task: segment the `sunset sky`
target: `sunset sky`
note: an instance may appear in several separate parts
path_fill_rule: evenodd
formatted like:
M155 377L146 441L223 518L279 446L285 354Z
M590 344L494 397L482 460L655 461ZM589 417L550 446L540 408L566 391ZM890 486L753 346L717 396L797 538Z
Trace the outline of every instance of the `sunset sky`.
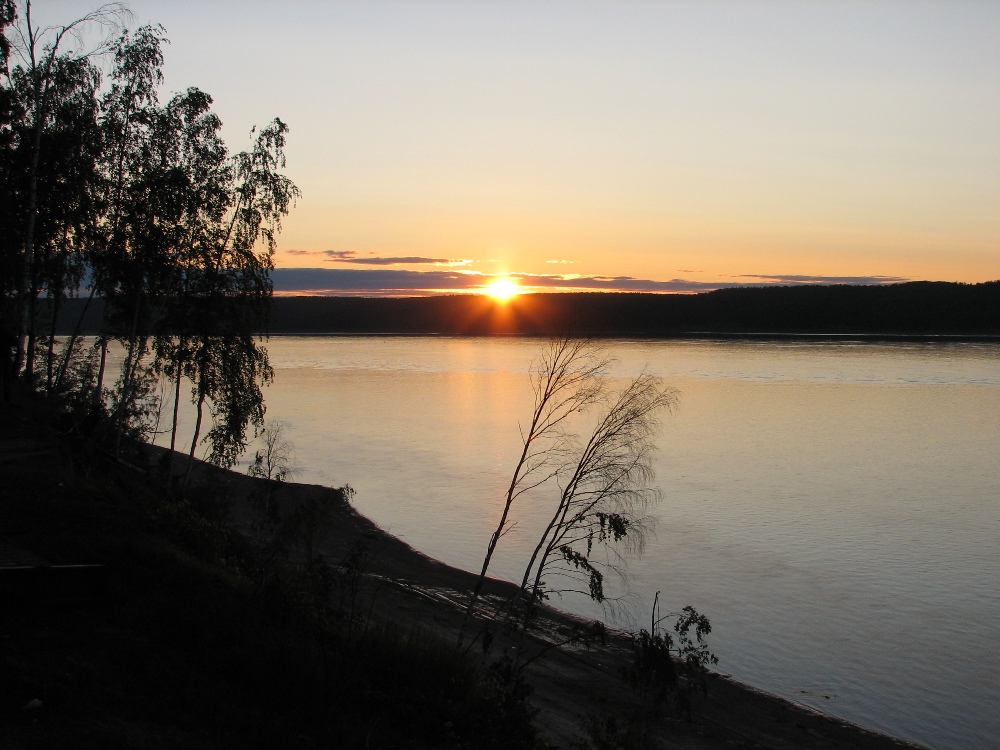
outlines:
M275 289L377 294L477 288L497 274L510 274L527 287L691 291L748 283L888 281L922 279L974 282L1000 279L1000 3L955 1L637 2L599 0L334 2L233 0L134 0L135 24L157 20L167 28L166 93L195 85L213 95L231 149L247 147L250 127L279 116L290 125L287 172L304 193L285 224L276 261L279 269L324 269L277 273ZM97 5L79 0L35 0L36 13L63 23Z

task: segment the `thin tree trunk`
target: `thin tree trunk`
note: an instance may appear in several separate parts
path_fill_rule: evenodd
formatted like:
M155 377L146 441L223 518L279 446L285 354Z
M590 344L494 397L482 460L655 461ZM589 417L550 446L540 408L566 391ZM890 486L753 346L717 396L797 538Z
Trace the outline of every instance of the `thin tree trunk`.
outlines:
M179 412L179 403L182 375L183 358L177 357L175 364L175 377L174 400L172 414L170 449L168 456L168 476L172 476L172 472L174 453L176 446L176 442ZM180 346L183 346L183 339L181 339Z
M145 346L145 337L141 337L143 344L140 349L138 330L138 323L141 307L142 298L141 291L137 291L133 311L133 317L129 333L127 354L122 373L122 382L119 401L114 420L116 431L116 457L120 451L124 422L127 412L127 407L133 399L132 388L134 377L136 371Z
M183 489L186 490L190 481L195 462L195 454L203 418L203 409L205 398L205 392L202 384L199 384L199 398L197 404L197 415L195 429L190 449L188 466L183 486Z
M182 360L178 359L176 363L177 371L175 377L174 399L171 428L170 450L175 451L179 411L179 401L181 386L182 374L180 370Z
M123 374L123 396L128 393L134 372L138 365L138 360L140 356L139 348L138 321L141 304L141 293L137 292L135 304L133 310L133 316L128 339L128 349ZM136 359L134 366L133 364L133 357Z
M52 318L49 335L46 369L46 389L47 393L51 394L53 389L54 380L55 340L57 323L61 299L61 294L58 294L53 305Z
M498 525L491 537L481 570L468 603L462 625L459 633L457 646L460 650L464 643L465 632L485 582L487 571L499 540L503 533L513 501L515 492L521 477L521 473L527 460L544 405L544 401L536 405L530 430L523 444L522 452L506 494L505 505Z
M121 444L123 437L124 427L129 411L129 406L137 402L138 398L138 388L135 373L139 370L141 362L147 350L148 336L139 336L136 341L134 347L134 357L130 356L127 363L128 369L127 375L128 385L123 385L122 398L118 406L117 420L116 456L120 451Z
M581 471L593 449L593 435L587 445L583 455L561 495L559 504L539 540L526 567L520 588L522 592L526 590L533 566L538 559L538 567L532 589L532 597L536 596L539 590L543 566L554 549L554 543L558 536L554 531L563 527L581 478ZM539 561L539 555L544 545L545 551Z
M49 89L42 86L42 74L35 59L35 44L34 31L31 27L30 2L25 9L27 16L31 70L34 77L33 85L34 103L34 129L29 172L28 203L22 275L21 335L19 339L18 356L16 371L20 371L23 359L26 380L31 388L33 378L34 332L34 298L33 289L34 267L34 238L38 204L38 176L41 146ZM46 63L44 77L48 78L58 47L58 40L50 51ZM22 336L28 338L26 343Z
M82 311L77 320L76 324L68 342L65 355L62 359L57 375L55 385L57 389L61 387L64 377L69 365L76 342L79 337L82 324L84 318L94 297L95 289L92 285L90 293Z
M28 212L24 244L23 268L21 281L22 287L21 333L19 340L17 372L24 366L25 376L30 388L33 379L34 333L35 318L34 311L33 277L34 257L34 237L37 211L38 171L44 115L39 104L35 114L35 130L29 171ZM40 80L36 86L36 103L40 95Z
M107 348L108 341L106 335L102 333L99 339L99 343L101 354L98 374L94 398L95 405L101 404L103 400L103 384L106 370Z

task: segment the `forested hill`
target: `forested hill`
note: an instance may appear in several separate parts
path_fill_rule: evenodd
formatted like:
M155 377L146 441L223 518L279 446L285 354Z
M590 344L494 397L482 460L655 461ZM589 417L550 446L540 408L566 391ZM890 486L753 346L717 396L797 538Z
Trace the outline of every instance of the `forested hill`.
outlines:
M538 294L520 296L500 304L489 298L465 295L392 299L329 297L278 298L274 300L271 327L272 333L429 333L471 335L502 333L549 335L567 332L585 336L664 336L705 332L730 333L830 333L1000 335L1000 281L972 285L938 282L921 282L881 286L808 286L729 289L693 295L621 293Z
M276 334L301 334L305 333L490 335L495 334L607 336L671 336L702 333L741 334L852 334L1000 336L1000 281L975 284L923 282L878 286L799 286L728 289L693 295L623 293L537 294L517 296L504 304L475 294L416 298L285 297L273 299L270 332ZM76 316L68 309L60 327L67 334ZM89 317L99 314L93 305Z

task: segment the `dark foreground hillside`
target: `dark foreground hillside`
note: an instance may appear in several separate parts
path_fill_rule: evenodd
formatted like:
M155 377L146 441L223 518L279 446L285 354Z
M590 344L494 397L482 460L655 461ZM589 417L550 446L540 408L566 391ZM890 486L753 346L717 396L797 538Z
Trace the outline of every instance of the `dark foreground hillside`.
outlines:
M493 677L417 621L372 615L377 584L369 578L369 535L374 528L350 510L343 490L301 486L273 498L336 527L338 542L328 539L307 559L294 552L300 540L287 538L257 512L261 482L200 465L190 490L167 493L161 451L127 449L124 462L1 403L0 466L4 476L0 519L0 749L19 750L50 748L201 748L530 748L538 746L525 702L507 696Z
M631 638L613 632L606 643L547 650L585 624L547 607L540 613L529 642L546 653L525 671L526 684L513 684L478 653L458 654L454 645L474 576L423 556L356 513L342 490L290 483L278 486L200 465L190 491L168 493L162 450L129 449L124 464L18 407L2 406L0 538L0 748L427 748L728 749L733 748L885 750L912 747L760 692L713 674L680 713L669 703L645 703L623 675L636 658ZM275 514L261 515L260 494L269 492L282 519L300 518L294 539L276 533ZM491 580L483 595L505 598L512 585Z
M278 297L273 302L270 332L277 334L322 334L563 335L598 337L667 337L703 334L860 334L898 336L1000 336L1000 281L975 284L924 282L877 286L801 286L728 289L693 295L624 293L523 294L503 304L479 295L397 298L324 297ZM57 332L70 334L86 302L78 299L65 303ZM83 320L82 333L96 333L100 322L100 304L93 303Z

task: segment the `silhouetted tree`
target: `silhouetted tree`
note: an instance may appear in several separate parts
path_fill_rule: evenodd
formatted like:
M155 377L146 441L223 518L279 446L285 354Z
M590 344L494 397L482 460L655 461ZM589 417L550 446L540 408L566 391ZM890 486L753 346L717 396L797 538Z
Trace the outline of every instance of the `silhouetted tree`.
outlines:
M111 86L102 98L102 120L103 150L101 164L105 209L100 226L102 235L91 256L95 291L104 299L105 326L98 344L101 354L97 393L103 392L107 342L114 337L120 339L126 348L112 404L113 421L119 436L142 391L144 369L141 365L146 354L157 300L162 297L170 276L174 226L177 218L176 197L171 178L170 140L158 102L158 89L162 81L164 31L161 27L145 26L133 33L126 31L115 41Z
M4 55L11 49L19 62L11 71L4 60L3 72L8 124L3 139L12 165L3 191L7 205L2 233L6 235L4 293L18 325L18 348L15 369L25 368L25 378L31 386L34 379L34 358L37 335L37 299L52 269L43 268L53 257L52 241L78 224L79 216L46 216L46 209L74 214L82 205L74 200L69 205L51 200L65 185L62 180L76 181L78 169L87 162L78 158L60 162L60 157L73 154L74 148L90 146L82 121L91 115L89 103L81 105L81 98L94 91L99 80L91 61L106 52L114 31L128 12L121 3L107 4L64 26L40 28L33 23L31 1L25 0L19 20L14 5L5 3L2 13L5 34ZM98 28L98 41L89 47L84 44L84 33ZM64 289L61 285L51 291L58 296Z
M197 308L194 296L205 260L210 258L215 236L228 207L230 174L227 151L219 133L222 121L210 110L212 99L207 94L193 88L172 98L166 109L180 173L180 217L174 225L178 233L173 253L172 275L168 293L163 302L164 323L154 342L158 369L173 382L174 391L170 433L170 449L176 446L181 385L185 377L194 382L196 372L192 355L192 335L198 328Z
M196 422L189 456L193 459L201 431L206 402L211 405L213 425L206 436L211 446L209 460L221 466L232 466L247 444L247 425L262 426L264 407L262 388L274 376L265 349L258 346L255 334L265 327L272 288L270 277L277 234L284 216L299 193L295 185L277 170L285 166L284 148L287 126L277 119L257 134L252 150L236 154L229 163L232 175L224 219L212 229L206 255L194 276L191 309L198 314L198 331L192 338L191 353L194 381L193 398L196 408Z
M603 391L602 378L611 362L588 342L566 338L551 341L540 360L533 366L531 378L535 399L531 419L526 429L522 429L522 448L506 493L500 519L489 541L481 570L468 602L462 629L459 635L459 647L462 646L465 631L472 617L497 545L512 523L510 516L514 503L525 494L548 483L563 470L568 460L565 422L574 415L585 411L599 400Z
M86 373L88 382L77 389L92 394L93 411L103 411L110 397L110 421L120 446L123 433L143 430L145 414L157 404L150 391L158 376L167 376L174 385L175 409L171 421L171 447L176 445L181 382L189 379L197 414L190 454L201 440L205 408L213 420L206 434L212 462L230 467L247 445L247 427L263 425L263 386L273 377L266 351L259 343L267 321L276 234L299 190L282 174L287 126L277 119L258 133L250 150L230 156L220 136L221 121L211 111L212 98L193 87L160 105L165 31L157 25L113 35L128 12L121 3L108 4L63 27L35 28L28 1L19 20L13 0L0 0L0 146L6 167L0 175L0 280L5 318L16 328L19 355L14 369L34 388L36 342L45 337L45 387L50 393L63 389L67 371ZM88 279L91 297L105 300L93 367L78 367L79 324L59 358L55 351L53 327L41 333L37 314L41 295L55 321L62 299ZM119 340L125 352L114 389L105 389L108 344ZM106 88L94 61L108 53L113 58ZM10 70L8 63L12 49L21 63ZM84 46L96 30L96 44Z
M646 714L655 713L672 696L676 713L691 720L691 696L706 689L705 674L709 666L718 664L718 658L709 650L706 638L712 631L709 619L690 606L684 607L681 612L661 616L658 590L651 609L649 630L641 629L632 635L633 662L625 670L626 677L639 697L638 708L640 725L645 724ZM673 626L668 629L662 624L674 618Z
M511 526L511 510L516 500L530 492L539 503L554 486L558 491L551 516L527 562L517 596L504 606L504 622L526 624L536 603L554 593L582 592L601 604L605 601L604 575L612 571L624 575L624 551L641 551L647 526L646 509L660 494L651 484L653 476L651 461L660 410L674 406L676 392L648 373L641 374L619 393L612 390L606 375L611 361L589 342L563 338L552 342L531 373L535 402L529 428L522 433L522 448L509 486L499 524L490 539L483 568L468 602L463 632L473 616L491 558L501 537ZM582 443L569 428L569 422L592 409L599 409L596 423L588 439ZM459 634L459 647L463 644L464 632Z
M587 442L577 449L579 458L569 471L561 467L558 475L561 491L553 513L538 542L525 569L520 589L529 607L553 593L573 591L585 594L598 603L605 602L604 577L609 572L623 573L622 548L632 552L642 551L647 529L646 509L660 497L660 490L651 484L654 475L651 461L655 448L654 438L659 426L659 412L676 404L676 391L663 386L660 378L643 372L616 395L602 413ZM569 583L556 584L551 581L556 578Z

